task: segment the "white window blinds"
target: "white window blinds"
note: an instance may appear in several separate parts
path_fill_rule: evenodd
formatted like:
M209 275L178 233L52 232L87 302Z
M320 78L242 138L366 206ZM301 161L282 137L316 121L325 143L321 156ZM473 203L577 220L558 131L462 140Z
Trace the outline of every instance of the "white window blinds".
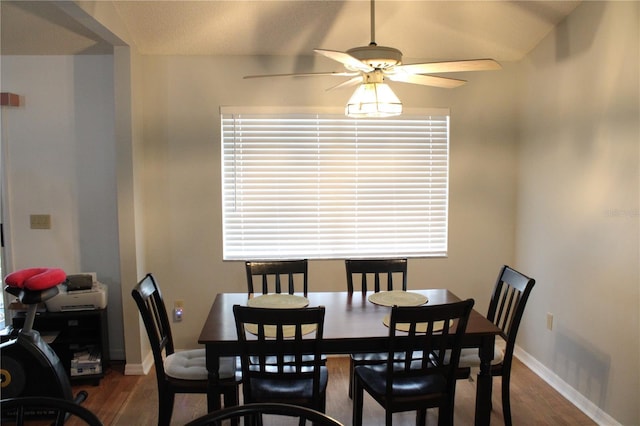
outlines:
M447 110L438 110L438 115L419 115L380 119L353 119L341 115L319 114L245 114L222 110L222 153L223 257L228 260L307 258L314 259L368 257L400 257L445 256L447 248L448 169L448 145L449 119Z

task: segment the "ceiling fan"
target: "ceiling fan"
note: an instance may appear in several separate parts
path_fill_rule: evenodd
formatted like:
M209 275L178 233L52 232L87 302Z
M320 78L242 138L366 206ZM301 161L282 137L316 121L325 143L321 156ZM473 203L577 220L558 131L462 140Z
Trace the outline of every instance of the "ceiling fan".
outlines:
M494 70L501 69L501 65L493 59L479 59L409 64L402 64L402 52L396 48L378 45L375 41L375 0L371 0L371 41L369 45L352 48L345 52L325 49L314 49L315 53L325 56L344 65L346 71L338 72L300 73L261 75L250 75L243 78L281 77L294 76L298 77L315 76L352 77L326 90L330 90L361 84L348 103L346 113L355 117L387 116L401 114L402 105L397 97L384 82L385 80L444 88L453 88L466 84L465 80L432 75L429 74L475 71Z

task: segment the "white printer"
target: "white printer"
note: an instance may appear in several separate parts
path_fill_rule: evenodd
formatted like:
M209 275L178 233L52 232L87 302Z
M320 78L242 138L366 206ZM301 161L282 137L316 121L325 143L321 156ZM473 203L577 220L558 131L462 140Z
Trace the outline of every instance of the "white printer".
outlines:
M58 285L59 293L45 302L47 310L51 312L57 312L102 309L107 306L107 286L97 281L95 272L88 274L69 275L66 282Z

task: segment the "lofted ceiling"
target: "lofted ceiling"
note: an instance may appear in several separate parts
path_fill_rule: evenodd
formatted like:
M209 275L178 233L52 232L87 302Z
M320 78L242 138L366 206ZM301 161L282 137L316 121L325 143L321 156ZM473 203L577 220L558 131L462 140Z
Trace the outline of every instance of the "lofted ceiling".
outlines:
M366 45L371 41L370 0L342 0L320 1L307 0L233 1L116 1L99 3L112 3L115 12L123 22L131 40L142 55L313 55L313 48L340 50ZM400 49L406 58L418 58L428 60L451 60L475 58L493 58L499 61L518 61L532 49L562 20L578 5L580 1L482 1L425 1L377 0L376 5L375 42ZM64 1L15 1L1 0L1 54L97 54L110 52L111 44L65 13ZM90 10L91 1L79 2L85 10Z

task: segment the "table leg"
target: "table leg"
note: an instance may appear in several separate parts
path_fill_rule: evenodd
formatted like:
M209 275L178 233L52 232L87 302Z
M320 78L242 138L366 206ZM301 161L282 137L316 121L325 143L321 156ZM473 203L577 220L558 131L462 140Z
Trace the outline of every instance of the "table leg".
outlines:
M208 344L206 347L206 365L208 372L208 383L207 402L208 412L216 411L221 409L220 395L219 378L218 372L219 370L219 356Z
M475 425L480 426L486 426L490 425L491 415L492 381L491 368L491 364L494 354L494 349L495 335L484 337L482 344L479 349L480 362L480 370L477 377L476 390Z

